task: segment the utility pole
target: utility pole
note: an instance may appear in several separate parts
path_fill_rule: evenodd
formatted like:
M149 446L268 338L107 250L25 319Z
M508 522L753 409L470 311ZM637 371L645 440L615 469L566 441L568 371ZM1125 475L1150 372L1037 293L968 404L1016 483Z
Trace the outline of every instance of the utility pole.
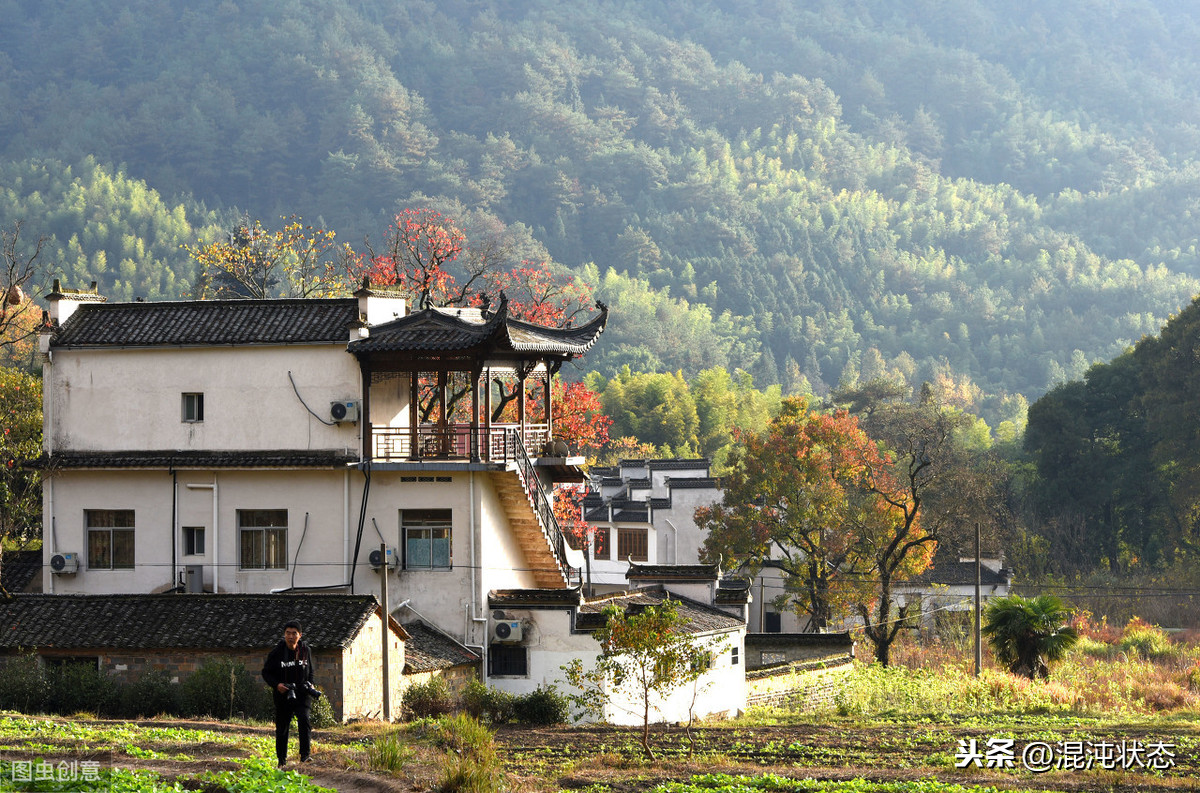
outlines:
M390 683L390 642L388 596L388 584L387 580L388 566L387 548L385 544L380 544L380 567L382 626L382 719L387 722L391 722Z
M980 539L980 523L976 520L975 525L975 592L974 597L975 601L974 616L975 642L975 666L974 673L976 677L981 677L982 659L981 614L981 562Z

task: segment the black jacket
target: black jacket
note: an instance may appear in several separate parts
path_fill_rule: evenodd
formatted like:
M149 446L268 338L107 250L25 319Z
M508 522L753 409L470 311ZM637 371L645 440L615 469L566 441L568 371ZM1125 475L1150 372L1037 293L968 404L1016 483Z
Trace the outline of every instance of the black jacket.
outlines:
M299 641L295 652L290 650L282 639L268 654L262 672L262 677L271 688L276 697L282 697L277 688L279 683L295 685L297 697L308 697L301 684L313 682L313 672L309 647L303 640Z

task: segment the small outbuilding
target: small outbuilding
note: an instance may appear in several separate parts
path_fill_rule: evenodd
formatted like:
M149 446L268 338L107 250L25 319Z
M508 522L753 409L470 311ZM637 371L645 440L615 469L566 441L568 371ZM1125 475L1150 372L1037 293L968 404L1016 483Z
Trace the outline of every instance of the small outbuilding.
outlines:
M177 683L210 661L227 659L242 663L257 676L267 653L282 638L282 626L289 620L299 620L313 654L314 678L327 696L336 720L379 716L382 709L382 657L384 613L373 595L309 594L242 595L222 594L80 595L17 594L0 601L0 660L29 651L48 661L94 661L97 668L122 681L131 681L152 670L164 671ZM391 669L404 669L407 631L391 617L386 618ZM405 682L401 673L390 675L391 703L400 703Z

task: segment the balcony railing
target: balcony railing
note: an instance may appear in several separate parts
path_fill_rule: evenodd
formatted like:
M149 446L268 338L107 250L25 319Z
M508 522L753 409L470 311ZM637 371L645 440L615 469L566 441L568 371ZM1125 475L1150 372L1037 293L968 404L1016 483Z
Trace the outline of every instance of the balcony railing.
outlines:
M487 428L474 428L468 424L418 426L415 437L411 427L371 426L373 460L384 462L427 460L478 460L486 462L505 462L515 459L513 440L519 438L525 448L537 452L551 439L547 424L526 424L522 435L519 424L494 424Z

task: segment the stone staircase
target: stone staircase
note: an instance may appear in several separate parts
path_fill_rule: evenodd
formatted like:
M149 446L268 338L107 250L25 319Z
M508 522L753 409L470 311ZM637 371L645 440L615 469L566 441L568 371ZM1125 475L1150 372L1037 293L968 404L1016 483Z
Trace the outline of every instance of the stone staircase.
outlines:
M492 480L505 511L514 535L532 571L535 588L553 589L566 587L568 583L568 571L556 550L551 528L543 526L519 467L492 473Z

